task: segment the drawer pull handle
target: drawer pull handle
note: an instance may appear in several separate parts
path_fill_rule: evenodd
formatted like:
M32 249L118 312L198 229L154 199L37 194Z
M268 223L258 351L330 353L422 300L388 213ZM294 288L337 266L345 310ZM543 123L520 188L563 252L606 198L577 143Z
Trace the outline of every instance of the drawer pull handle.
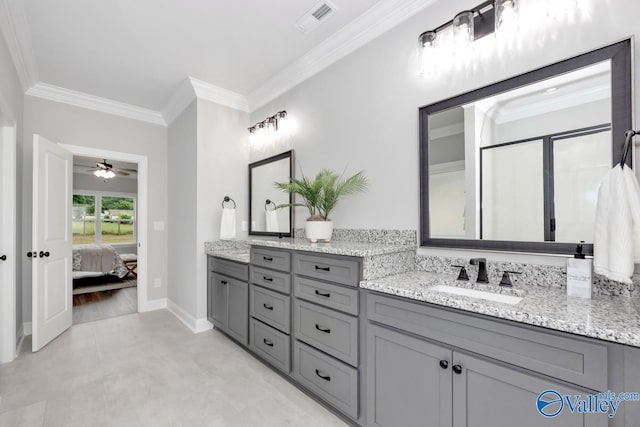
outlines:
M322 327L316 323L315 328L318 330L324 333L325 333L329 334L331 331L331 329Z
M274 258L270 257L263 256L263 260L266 261L271 262L274 260L272 259Z
M263 307L268 310L272 310L275 308L271 305L269 305L265 303L264 305L263 303Z
M453 372L459 375L462 373L462 369L461 365L457 364L452 367Z
M263 339L264 344L270 347L273 347L274 345L275 344L271 341L265 338L266 339Z
M315 292L316 295L323 297L330 298L330 293L323 293L316 289Z
M227 285L228 282L224 280L221 280L220 284L221 283L223 285Z
M328 375L322 373L317 369L316 368L315 372L317 376L326 381L330 381L331 379L332 378Z
M273 282L273 278L271 277L263 276L263 279L264 281Z
M315 265L315 269L318 270L329 272L330 271L330 267L321 267L317 265Z

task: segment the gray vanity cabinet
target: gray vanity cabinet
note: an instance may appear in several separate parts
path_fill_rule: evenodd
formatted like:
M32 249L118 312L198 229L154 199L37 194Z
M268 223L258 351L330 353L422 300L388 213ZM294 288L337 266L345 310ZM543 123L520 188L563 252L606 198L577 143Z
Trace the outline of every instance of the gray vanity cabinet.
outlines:
M556 418L545 418L536 409L538 395L545 390L554 390L563 395L585 395L607 390L607 375L596 389L587 386L601 382L600 373L582 371L595 360L602 360L599 371L607 370L607 358L601 355L601 344L523 328L436 308L425 304L413 303L369 293L367 298L367 398L367 426L390 427L396 426L481 427L536 427L540 426L569 427L603 427L611 425L606 415L573 414L566 407ZM564 376L582 382L579 386L547 375L530 360L520 354L525 350L550 372L564 372ZM475 345L486 339L487 347ZM515 343L516 336L523 342Z
M454 364L462 367L461 374L452 373L453 381L453 427L510 427L514 426L525 427L551 426L556 427L608 427L608 419L606 415L574 414L565 409L556 418L545 418L539 414L536 408L536 400L541 391L552 389L563 395L585 395L593 392L587 390L568 387L557 382L498 363L465 354L454 352L453 358Z
M559 427L604 427L609 424L605 415L578 415L565 411L555 418L545 419L536 410L536 398L542 390L553 389L563 394L586 395L590 391L570 387L512 367L477 357L376 325L367 325L367 425L379 427L409 426L442 427L537 427L541 425Z
M419 426L452 427L452 383L450 366L452 358L452 350L374 325L367 325L367 426L390 427L401 426L408 427ZM441 368L446 364L447 369Z
M249 286L247 282L248 276L248 265L210 256L208 257L207 319L213 323L215 327L245 346L248 344L248 316Z
M212 322L217 327L222 330L226 327L227 319L228 293L227 293L228 278L217 273L209 272L209 284L208 295L209 299L208 314L208 320Z
M291 365L291 274L291 252L271 248L251 247L249 276L250 286L249 295L250 332L249 347L254 353L267 362L285 373L290 375Z

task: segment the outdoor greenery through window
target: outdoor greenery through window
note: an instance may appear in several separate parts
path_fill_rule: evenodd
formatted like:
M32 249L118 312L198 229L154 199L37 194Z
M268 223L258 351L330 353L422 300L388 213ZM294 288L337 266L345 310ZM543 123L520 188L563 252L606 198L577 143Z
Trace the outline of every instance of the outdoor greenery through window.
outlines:
M124 197L92 195L73 194L73 201L72 218L73 232L73 244L107 244L136 243L135 228L135 199L131 197Z

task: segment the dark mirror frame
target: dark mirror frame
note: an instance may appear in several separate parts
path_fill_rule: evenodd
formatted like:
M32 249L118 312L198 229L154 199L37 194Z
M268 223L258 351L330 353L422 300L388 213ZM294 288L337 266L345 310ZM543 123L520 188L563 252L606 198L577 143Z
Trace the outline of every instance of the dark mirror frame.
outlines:
M290 223L289 232L275 232L257 231L253 230L252 217L252 185L253 169L260 166L284 159L289 159L289 179L293 178L294 174L294 151L292 150L249 164L249 201L248 205L249 211L249 235L264 236L291 237L293 233L294 221L294 211L293 207L287 208L289 212ZM289 203L293 203L293 194L289 194Z
M555 254L571 254L575 252L576 243L536 242L430 238L429 213L429 157L428 143L429 115L435 113L547 79L607 60L611 60L612 145L613 165L619 163L624 148L625 132L632 129L632 85L631 42L629 39L624 41L538 69L479 89L419 108L420 168L420 227L421 246L524 252ZM586 244L583 251L588 255L593 255L593 244ZM631 155L625 162L631 167Z

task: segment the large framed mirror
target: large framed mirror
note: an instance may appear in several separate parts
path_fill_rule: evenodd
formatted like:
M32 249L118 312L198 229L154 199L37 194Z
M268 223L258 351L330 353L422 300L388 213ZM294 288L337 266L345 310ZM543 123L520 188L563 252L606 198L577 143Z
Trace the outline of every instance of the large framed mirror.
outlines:
M429 246L548 253L573 253L577 242L586 241L585 253L593 254L593 230L599 183L607 171L621 160L626 131L632 128L631 43L627 40L462 95L420 108L421 246Z
M293 202L293 196L276 188L274 182L288 182L293 176L294 152L291 150L256 162L249 164L249 214L250 220L249 235L292 237L293 211L292 207L282 208L277 207L281 205Z

